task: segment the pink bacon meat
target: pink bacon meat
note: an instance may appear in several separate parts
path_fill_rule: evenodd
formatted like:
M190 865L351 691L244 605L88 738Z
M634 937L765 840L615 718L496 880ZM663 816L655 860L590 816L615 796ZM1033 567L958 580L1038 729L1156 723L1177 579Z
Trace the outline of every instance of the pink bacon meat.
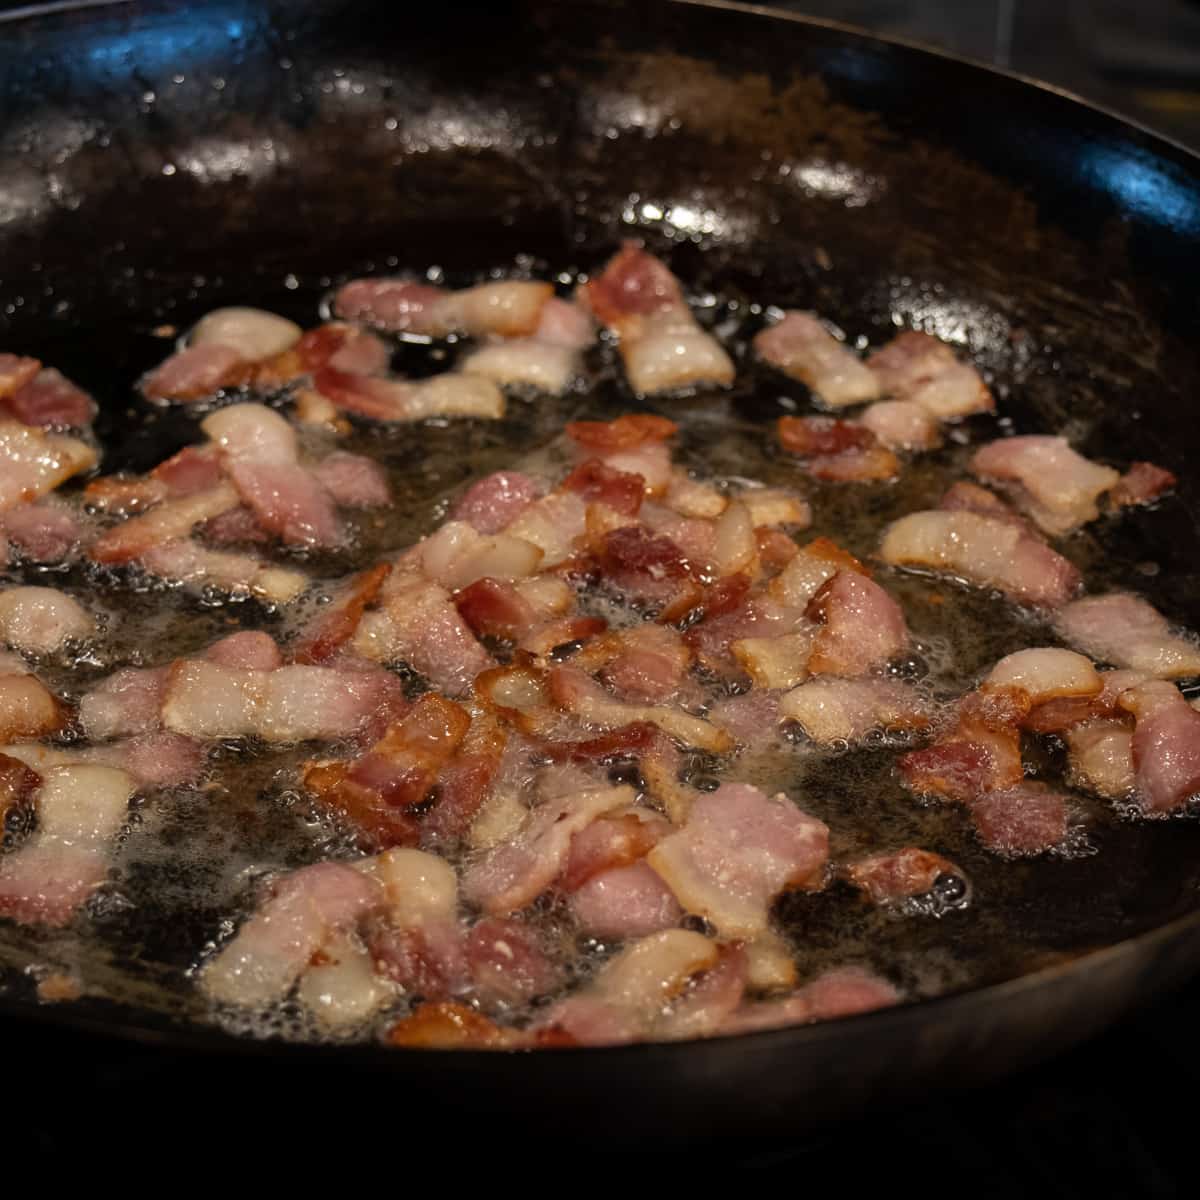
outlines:
M782 795L771 799L747 784L724 784L713 793L703 793L695 800L683 829L660 842L649 854L646 861L661 876L685 910L702 916L725 936L743 938L758 936L767 929L770 905L778 894L790 887L821 888L828 854L828 827L802 811Z
M581 287L581 300L598 320L616 335L629 384L638 396L701 386L729 386L735 377L733 363L714 337L700 328L684 298L679 283L664 264L633 243L626 243L597 276Z
M754 338L754 347L759 356L791 377L800 380L827 407L837 409L878 399L881 393L880 384L874 374L845 343L833 335L813 313L788 310L778 322L769 326Z

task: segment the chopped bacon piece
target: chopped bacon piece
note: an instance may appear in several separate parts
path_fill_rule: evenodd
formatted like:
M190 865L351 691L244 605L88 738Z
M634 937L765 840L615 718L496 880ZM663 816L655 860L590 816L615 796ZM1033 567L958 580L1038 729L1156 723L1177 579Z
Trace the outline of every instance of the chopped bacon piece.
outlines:
M69 639L83 640L95 633L95 620L73 597L55 589L44 587L13 587L0 590L0 640L21 652L38 655L47 655L61 651Z
M541 490L535 480L519 472L499 471L484 477L471 485L451 510L450 520L466 522L481 534L489 535L501 532L538 498Z
M626 866L639 860L670 831L669 823L650 813L634 810L599 818L575 836L571 844L570 853L560 881L564 890L572 893L594 876L615 867Z
M389 702L397 681L385 672L337 671L326 667L293 665L269 671L232 668L205 660L183 659L170 667L162 703L162 725L169 730L201 738L257 736L269 742L292 742L349 737L361 730L383 702Z
M56 505L48 500L38 504L24 505L12 509L0 516L0 537L6 536L27 560L43 563L60 562L72 556L84 537L84 531L78 519L71 510Z
M239 506L238 492L229 484L221 484L214 488L162 502L143 515L132 517L109 529L94 542L89 555L97 562L105 564L122 564L141 557L173 540L186 537L195 526Z
M755 532L759 560L767 568L781 568L791 561L799 551L791 537L779 530L758 527Z
M61 747L29 742L5 746L5 752L39 772L45 772L48 768L88 764L111 767L124 771L145 786L169 787L194 782L201 772L204 762L203 750L195 740L174 733L153 732L107 743L99 746L79 747Z
M149 399L189 401L209 396L234 382L244 362L241 354L234 348L216 343L208 343L188 347L173 354L142 378L141 389Z
M515 1031L502 1028L466 1005L449 1001L423 1003L408 1017L395 1024L386 1035L387 1044L395 1047L433 1049L492 1049L513 1047L521 1042Z
M166 483L156 478L115 475L102 477L91 481L84 487L83 496L89 508L94 511L124 516L140 512L160 502L170 494Z
M235 669L271 671L283 665L283 658L273 638L265 632L245 630L217 640L205 653L205 658L219 665Z
M1116 508L1153 504L1176 486L1178 479L1173 473L1152 463L1140 461L1133 463L1108 494L1108 503Z
M802 612L774 602L770 596L756 595L732 610L703 620L688 629L685 639L699 661L712 670L722 672L733 666L729 653L735 644L741 643L742 649L750 654L759 654L761 647L746 645L754 639L772 640L787 635L803 633L811 628ZM789 648L792 653L801 648L798 643Z
M611 421L576 421L568 424L565 431L569 438L587 450L603 455L619 451L632 450L645 444L667 441L679 431L676 423L658 415L638 413L623 415Z
M356 652L376 661L405 661L415 670L429 679L435 687L452 695L464 695L478 674L492 665L492 659L477 641L456 608L448 592L435 584L419 581L402 582L393 589L390 579L382 594L380 610L364 614L350 645Z
M923 567L948 572L978 586L994 587L1016 601L1053 608L1063 605L1080 589L1081 576L1072 563L1006 520L967 511L928 510L907 515L887 526L880 547L880 556L891 565Z
M381 563L355 575L332 607L319 615L303 632L292 655L293 661L303 664L318 665L327 662L353 638L368 606L375 601L392 569L389 563Z
M714 486L696 479L680 469L673 469L663 504L681 517L697 519L710 519L720 516L728 502L728 497ZM762 495L765 502L783 504L790 499L798 514L796 519L807 520L806 507L803 501L776 490L762 489L757 492L752 491L745 497L748 501L755 494ZM787 516L775 518L772 513L772 518L756 517L755 525L780 523L793 517Z
M828 417L786 417L779 418L778 433L781 444L785 450L806 460L805 470L815 478L837 482L885 480L893 478L900 472L900 462L891 451L878 444L874 434L858 422Z
M1111 799L1124 799L1133 794L1136 787L1136 768L1133 755L1133 731L1124 719L1092 718L1074 724L1062 733L1068 747L1070 780L1073 784Z
M1066 797L1042 784L1029 782L1004 789L991 790L973 799L970 804L971 815L979 838L986 847L999 853L1016 856L1035 855L1061 845L1067 838L1069 817Z
M663 263L628 241L597 276L580 288L581 299L597 319L617 335L630 386L640 395L704 384L728 385L734 380L734 365L715 338L701 329L687 305L677 280Z
M343 285L334 298L334 310L344 318L363 321L384 330L440 338L458 332L473 335L493 334L505 337L529 336L537 329L544 308L553 296L552 284L528 281L492 281L459 291L449 291L407 279L359 279Z
M626 704L613 699L599 684L578 667L562 664L549 672L549 685L552 696L560 706L598 729L613 729L639 722L650 722L684 744L722 754L733 748L732 739L723 731L703 719L672 706Z
M589 459L573 470L559 485L562 490L579 493L587 503L600 503L623 515L632 517L637 515L645 494L645 482L641 476L616 470L597 459Z
M1163 681L1149 681L1124 692L1119 701L1121 707L1134 715L1136 723L1131 743L1137 793L1140 804L1148 813L1164 813L1178 809L1200 792L1200 712L1190 706L1175 686Z
M484 576L455 594L454 601L461 616L476 634L516 641L536 623L537 617L533 608L510 583Z
M822 678L805 683L789 692L778 703L779 717L797 721L812 742L825 745L839 742L852 743L862 740L874 729L905 730L924 728L929 722L928 706L916 689L893 680Z
M684 914L675 897L659 875L645 861L636 861L631 864L609 868L590 877L570 897L571 910L581 930L592 937L623 939L640 938L677 925Z
M305 786L330 806L343 811L373 844L383 847L413 841L414 827L406 811L426 799L437 783L439 771L460 746L470 725L470 717L461 706L432 694L426 694L364 754L349 762L325 762L308 765L304 778Z
M79 765L47 769L35 799L39 827L21 847L0 859L0 913L24 924L66 925L95 888L106 879L108 867L108 845L125 821L128 805L135 792L135 782L123 771L97 765Z
M820 888L828 855L828 827L799 809L783 793L771 799L747 784L734 783L696 797L683 829L660 842L646 857L687 911L703 916L726 937L753 937L767 930L770 905L778 894L789 887Z
M578 378L581 351L594 340L594 330L590 317L579 305L556 298L545 301L536 330L530 336L501 340L482 347L467 357L460 369L466 373L485 376L500 385L513 384L529 386L550 394L561 394Z
M171 497L179 497L210 491L221 483L223 474L221 459L216 444L209 443L201 446L188 446L156 466L150 473L147 479L166 486Z
M909 636L902 610L887 592L872 580L854 571L839 571L819 588L806 609L806 615L820 626L813 643L807 666L812 674L858 675L884 663L907 648Z
M573 656L573 664L589 671L601 671L605 681L626 699L637 701L656 701L669 699L677 694L683 684L691 656L690 650L675 631L659 625L643 624L595 638Z
M999 660L988 675L984 686L1021 690L1028 696L1031 704L1036 706L1058 698L1098 696L1103 686L1102 679L1088 658L1068 650L1042 647L1015 652Z
M96 451L84 442L72 437L44 432L11 420L0 418L0 513L19 505L33 502L73 476L88 470L97 463Z
M873 434L881 445L892 451L916 451L933 449L940 445L941 437L937 421L927 410L913 401L889 400L871 404L859 417L861 424Z
M508 535L531 543L542 551L541 570L559 565L576 553L578 540L585 534L587 507L581 497L573 493L557 492L541 498L525 508L505 530Z
M768 586L768 594L780 604L803 611L824 584L840 571L852 571L869 578L872 573L861 562L828 538L817 537L801 548L784 569Z
M858 967L845 967L829 970L785 999L761 1002L745 1006L733 1014L720 1031L725 1034L743 1034L855 1015L893 1006L901 1002L902 995L893 985L873 974Z
M371 377L342 370L329 366L318 370L313 377L313 387L342 410L377 421L400 422L418 421L440 416L455 416L499 419L505 413L505 399L499 388L490 380L453 371L415 381Z
M896 398L914 401L940 421L954 420L974 413L992 411L994 401L985 383L972 366L958 361L950 347L930 335L907 330L867 358L867 365L875 374L885 392Z
M242 926L235 937L204 965L199 977L200 987L210 998L220 1003L250 1007L281 1000L333 932L350 929L383 903L380 884L347 864L325 861L292 872L278 881L270 898Z
M124 668L111 674L83 696L79 708L79 721L86 735L94 741L124 735L147 733L159 729L161 722L160 711L165 690L169 667L144 669Z
M880 385L872 371L840 340L832 335L813 313L788 310L781 320L765 329L754 338L754 348L761 357L810 389L829 408L840 408L877 399L880 394Z
M426 577L454 591L464 588L481 578L490 577L505 581L511 581L533 575L542 563L543 551L531 542L506 532L485 537L463 522L450 521L446 523L419 544L413 553Z
M511 839L496 846L467 866L462 880L465 897L491 915L507 915L526 906L545 890L560 873L568 858L573 837L594 820L608 812L629 806L634 800L633 788L625 786L583 791L574 790L567 795L545 801L529 812L521 827Z
M1102 688L1096 693L1061 696L1036 705L1022 723L1024 729L1038 733L1062 733L1083 722L1096 718L1108 718L1125 715L1119 704L1120 695L1125 691L1151 678L1146 672L1127 670L1107 670L1097 674Z
M602 576L618 590L644 601L662 600L673 594L679 581L691 575L691 564L678 546L668 538L653 534L640 526L632 525L611 530L604 537L597 559Z
M771 637L752 637L736 639L729 644L734 657L758 688L777 689L793 688L809 676L809 662L813 647L813 629L804 628L795 632Z
M1190 638L1172 633L1167 619L1145 601L1127 593L1112 593L1085 597L1065 607L1056 615L1055 630L1066 640L1094 658L1163 678L1179 678L1200 674L1200 647Z
M904 755L898 762L905 785L917 793L933 794L952 801L969 802L989 791L1016 788L1024 779L1021 757L1019 724L1028 712L1028 699L1023 693L998 690L972 693L959 702L956 723L930 746Z
M347 374L378 375L386 372L391 361L391 351L386 343L374 335L358 327L338 322L329 322L304 333L295 346L296 364L306 373L312 373L326 366Z
M235 306L212 310L199 320L192 329L189 338L189 346L216 345L226 347L236 352L244 362L256 362L282 354L300 342L302 330L294 322L271 312L251 307Z
M802 417L783 416L779 419L777 429L780 442L785 451L806 458L814 458L838 455L846 451L867 448L875 442L874 435L857 422L824 416Z
M539 1029L552 1031L575 1044L608 1044L633 1041L668 1033L672 1014L665 1007L678 998L686 1003L688 984L699 974L717 967L722 956L719 946L712 940L692 931L669 929L645 937L631 944L603 965L586 989L553 1006L539 1022Z
M852 885L864 893L877 905L888 905L933 892L939 881L944 878L961 881L962 887L956 901L960 905L968 894L968 884L963 871L941 855L916 847L906 847L899 850L874 854L848 864L844 869L845 876Z
M476 818L487 802L501 775L509 737L498 721L490 714L477 712L456 756L440 770L436 802L422 824L422 841L433 845L459 841L467 836Z
M331 934L322 945L315 963L309 965L302 973L297 990L297 1000L326 1029L343 1033L361 1026L392 999L393 990L376 975L374 957L359 939L341 930Z
M550 959L542 939L534 929L516 920L507 918L485 917L474 926L466 936L464 948L469 970L476 992L488 1002L509 1005L519 1005L558 989L564 981L564 971Z
M256 465L238 462L230 467L230 476L242 500L252 509L261 525L290 544L330 547L339 545L344 536L330 497L311 472L297 463Z
M1116 485L1120 477L1115 470L1094 463L1078 454L1063 437L1021 436L993 441L978 450L971 459L970 470L980 478L1000 484L1043 530L1054 535L1066 534L1099 516L1098 498Z
M92 421L96 412L96 404L89 395L53 368L46 368L39 371L26 383L0 402L0 408L4 408L23 424L45 428L84 427Z
M541 749L546 756L557 762L596 763L607 764L624 759L638 758L658 745L664 735L649 721L640 721L616 728L591 738L575 741L557 739L548 742Z
M160 543L142 553L141 564L147 572L166 580L191 586L217 587L234 595L252 595L271 603L286 604L297 598L308 586L308 578L300 572L266 563L248 554L221 552L209 549L187 539L179 538Z

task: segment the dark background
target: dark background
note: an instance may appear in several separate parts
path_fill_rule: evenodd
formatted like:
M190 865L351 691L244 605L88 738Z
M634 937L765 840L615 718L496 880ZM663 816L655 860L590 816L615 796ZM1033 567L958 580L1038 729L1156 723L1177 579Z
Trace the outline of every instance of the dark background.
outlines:
M401 1096L271 1066L251 1067L117 1043L92 1043L50 1028L23 1030L19 1039L6 1039L0 1120L10 1153L55 1173L72 1163L116 1179L166 1152L178 1169L226 1159L230 1185L240 1178L235 1164L269 1165L279 1182L301 1170L342 1167L347 1185L439 1186L431 1172L482 1167L497 1178L559 1192L583 1182L577 1166L592 1163L627 1186L651 1166L689 1177L698 1169L732 1167L834 1195L919 1193L933 1197L1180 1197L1198 1194L1193 1150L1195 1098L1200 1088L1200 1046L1196 1034L1200 983L1195 983L1070 1054L992 1087L919 1106L801 1142L729 1145L705 1135L694 1147L654 1147L640 1164L622 1163L601 1130L582 1131L578 1146L539 1147L536 1129L518 1145L490 1146L485 1131L456 1129L451 1118L433 1129L421 1120L420 1096ZM805 0L782 6L928 42L1067 87L1200 149L1200 4L1177 0ZM456 1159L441 1157L439 1138L454 1142ZM0 0L0 10L22 7Z

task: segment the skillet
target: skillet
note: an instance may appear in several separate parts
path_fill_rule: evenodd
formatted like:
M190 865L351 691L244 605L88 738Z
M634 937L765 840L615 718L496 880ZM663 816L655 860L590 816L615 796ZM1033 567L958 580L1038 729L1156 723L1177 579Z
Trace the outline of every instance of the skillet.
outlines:
M128 383L164 353L152 327L230 302L256 303L306 320L332 278L436 261L452 276L528 257L559 270L596 266L622 236L642 236L689 284L836 313L849 332L880 339L893 324L915 325L962 344L996 380L1002 413L1020 430L1073 428L1087 453L1161 462L1184 480L1174 500L1096 535L1114 577L1137 586L1172 618L1197 627L1196 424L1200 170L1188 152L1053 90L915 47L745 6L678 0L625 6L613 0L537 0L404 11L366 0L218 0L203 6L154 1L50 6L8 15L0 57L0 342L58 365L100 399L107 469L145 469L187 435L168 421L144 429ZM1051 952L1043 969L920 1004L823 1025L702 1043L529 1054L402 1052L247 1041L182 1023L166 1005L96 1001L37 1008L18 970L37 949L6 932L5 1033L48 1023L73 1039L117 1035L153 1046L260 1060L257 1067L324 1079L373 1078L419 1090L425 1111L489 1112L491 1120L567 1131L611 1126L615 1106L627 1135L794 1131L938 1088L980 1083L1081 1041L1200 965L1200 835L1190 822L1131 827L1098 860L1040 883L1022 913ZM144 947L171 936L149 912L137 932ZM749 397L738 412L749 421L774 415Z

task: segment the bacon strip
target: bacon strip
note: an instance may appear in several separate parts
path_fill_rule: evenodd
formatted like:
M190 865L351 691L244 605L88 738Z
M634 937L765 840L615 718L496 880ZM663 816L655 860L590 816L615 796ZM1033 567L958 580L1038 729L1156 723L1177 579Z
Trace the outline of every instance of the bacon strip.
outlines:
M508 338L481 347L467 357L460 368L465 374L482 376L500 385L519 385L556 395L564 392L580 377L581 351L595 340L591 319L578 305L555 298L545 301L536 330L528 337Z
M859 680L822 678L805 683L784 695L779 703L779 717L797 722L810 740L823 745L860 742L874 729L909 731L926 727L929 723L928 705L912 687L890 680Z
M63 592L48 587L14 587L0 590L0 640L23 653L46 655L59 653L70 640L84 641L95 633L95 620L74 598Z
M108 868L108 845L125 821L128 804L137 789L133 780L124 771L93 765L48 768L35 798L39 827L29 840L0 860L0 913L24 924L65 925L106 876Z
M504 414L506 405L503 393L491 380L454 371L415 381L365 376L328 366L320 369L313 375L313 387L341 409L355 415L382 422L408 422L448 416L500 419Z
M1111 593L1106 595L1085 597L1065 607L1056 615L1055 628L1059 635L1094 658L1163 678L1179 678L1200 674L1200 647L1187 637L1171 633L1169 622L1148 603L1128 593Z
M234 595L252 595L270 603L287 604L299 597L308 587L309 580L303 573L262 561L252 555L211 550L185 538L164 541L142 552L141 565L151 574L168 581L194 587L215 586Z
M994 401L985 383L972 365L958 361L949 346L928 334L907 330L870 356L866 361L885 392L893 397L917 403L939 421L955 420L974 413L993 411Z
M736 1012L720 1030L725 1034L742 1034L845 1017L893 1006L902 1002L902 995L895 986L870 972L857 967L842 967L827 971L785 999L747 1005Z
M1134 715L1136 723L1131 746L1138 800L1146 812L1160 814L1179 809L1200 792L1200 713L1190 706L1175 686L1155 679L1123 692L1118 704Z
M1016 601L1052 608L1065 604L1078 590L1082 578L1072 563L1006 520L967 511L929 510L910 514L890 524L884 533L879 552L883 560L891 565L923 567L952 574L978 586L994 587Z
M779 321L760 332L754 339L754 348L760 356L792 378L799 380L828 408L841 408L878 399L881 385L872 371L839 339L833 336L814 313L793 310L785 312Z
M900 473L901 463L893 452L880 444L872 431L859 422L822 416L800 417L785 416L778 419L777 429L779 440L784 450L805 460L805 471L817 479L838 482L890 480Z
M437 784L440 772L460 746L472 721L462 706L427 693L364 754L349 762L320 762L307 765L303 783L326 804L345 813L375 847L411 844L417 835L417 825L408 811L426 799Z
M90 424L96 413L95 401L89 395L53 368L45 368L38 371L25 383L0 401L0 406L25 425L45 428L80 428Z
M787 887L820 888L828 852L828 827L802 811L781 794L772 799L747 784L723 784L715 792L698 795L682 830L661 841L646 857L686 910L701 915L726 937L750 938L767 931L770 903Z
M282 999L333 932L350 929L382 903L381 887L363 873L341 863L325 862L298 869L277 882L270 898L242 926L237 933L201 971L198 984L208 997L218 1003L248 1007L262 1006Z
M341 287L334 297L333 308L343 318L361 321L383 330L440 339L455 333L517 337L533 335L553 294L552 284L529 281L494 281L455 292L404 278L354 279Z
M627 242L600 273L581 288L581 301L599 321L617 335L629 384L638 396L706 385L727 386L734 380L734 364L713 336L700 329L683 296L678 282L665 265L632 242Z
M1114 470L1094 463L1078 454L1064 438L1048 436L1020 436L990 442L975 453L970 462L971 471L985 481L995 482L1010 493L1019 506L1028 513L1041 529L1053 535L1064 535L1099 516L1098 498L1117 484L1121 476Z
M71 477L91 469L97 462L96 451L78 439L58 434L46 433L11 420L0 419L0 513L21 504L30 503L46 494Z
M468 865L463 876L463 891L468 900L494 915L507 915L528 905L549 886L561 871L568 857L572 838L594 820L608 812L629 806L634 800L633 788L620 786L586 791L574 791L565 796L545 801L531 811L514 837L488 851L483 857Z

